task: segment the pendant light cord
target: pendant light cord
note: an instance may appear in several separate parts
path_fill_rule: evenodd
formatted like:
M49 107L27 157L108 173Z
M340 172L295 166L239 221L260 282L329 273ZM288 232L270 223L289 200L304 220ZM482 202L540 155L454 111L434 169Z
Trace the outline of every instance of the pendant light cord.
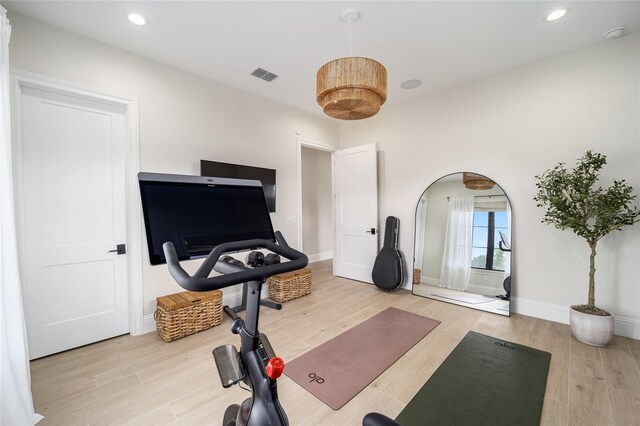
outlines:
M349 57L352 57L352 24L353 20L351 17L349 20Z

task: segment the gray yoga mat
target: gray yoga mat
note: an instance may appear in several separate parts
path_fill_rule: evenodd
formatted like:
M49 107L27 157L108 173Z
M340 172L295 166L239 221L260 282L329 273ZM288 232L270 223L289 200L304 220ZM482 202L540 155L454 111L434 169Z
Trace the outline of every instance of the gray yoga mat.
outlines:
M548 372L551 357L550 353L478 333L470 331L434 373L398 416L395 420L403 426L422 425L437 425L538 426L540 422Z
M338 410L369 384L437 326L440 322L426 317L390 307L299 357L287 363L284 373L289 377L333 409Z

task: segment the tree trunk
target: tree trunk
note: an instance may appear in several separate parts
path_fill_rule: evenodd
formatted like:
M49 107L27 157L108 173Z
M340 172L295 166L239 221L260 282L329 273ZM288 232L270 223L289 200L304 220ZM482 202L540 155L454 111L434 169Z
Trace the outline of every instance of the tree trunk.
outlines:
M589 281L588 307L595 307L595 281L594 279L596 270L595 267L596 243L589 243L591 250L590 260Z

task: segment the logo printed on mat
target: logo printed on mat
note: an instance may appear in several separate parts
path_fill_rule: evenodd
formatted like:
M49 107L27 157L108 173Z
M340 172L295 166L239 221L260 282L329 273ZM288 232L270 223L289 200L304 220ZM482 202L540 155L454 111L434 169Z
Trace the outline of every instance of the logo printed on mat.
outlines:
M503 347L507 349L515 349L514 347L505 342L501 342L497 341L498 342L494 342L495 345Z
M315 373L314 374L313 372L308 374L308 377L311 379L309 383L315 382L319 384L323 384L325 381L324 379Z

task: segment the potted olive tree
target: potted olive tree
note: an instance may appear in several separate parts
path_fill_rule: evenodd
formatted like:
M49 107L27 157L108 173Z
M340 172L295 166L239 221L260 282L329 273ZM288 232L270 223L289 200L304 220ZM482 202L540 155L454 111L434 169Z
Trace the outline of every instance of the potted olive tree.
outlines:
M570 306L570 325L573 335L582 342L597 346L605 346L613 336L614 319L612 314L595 306L595 266L596 248L598 241L614 230L620 230L624 226L633 224L638 221L640 211L631 205L636 196L632 194L633 188L626 184L624 180L616 181L608 188L604 189L598 185L599 172L606 163L606 156L589 151L577 161L575 168L567 170L564 163L560 163L553 168L536 177L538 192L534 198L538 206L546 209L542 222L563 230L568 229L586 240L590 249L589 285L587 304Z

